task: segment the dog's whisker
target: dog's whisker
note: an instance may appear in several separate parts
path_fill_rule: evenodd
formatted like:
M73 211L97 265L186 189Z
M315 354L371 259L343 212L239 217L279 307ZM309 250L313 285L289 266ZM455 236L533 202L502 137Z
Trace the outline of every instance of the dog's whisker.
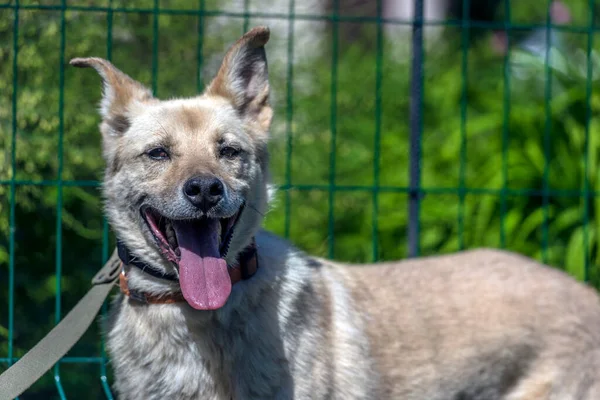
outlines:
M246 203L246 207L247 206L258 214L262 216L263 217L265 217L265 214L260 211L255 207L251 204L250 203Z

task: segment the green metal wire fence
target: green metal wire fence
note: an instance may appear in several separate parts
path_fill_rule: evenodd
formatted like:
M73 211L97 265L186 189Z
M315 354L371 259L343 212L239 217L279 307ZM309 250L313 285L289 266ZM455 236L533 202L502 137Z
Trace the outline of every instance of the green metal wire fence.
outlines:
M546 19L537 23L511 23L511 1L502 1L504 21L480 21L468 19L471 0L462 0L462 17L440 21L424 19L423 0L414 0L415 18L410 20L383 17L383 0L377 0L374 15L347 15L342 12L340 0L332 0L330 10L317 14L299 13L295 0L289 0L287 12L252 11L251 0L243 0L242 10L227 11L201 0L186 8L171 8L158 0L152 0L150 6L126 7L107 0L100 6L83 0L77 3L12 0L0 4L1 19L5 19L11 27L11 48L0 55L2 69L11 70L11 84L2 90L12 91L8 121L5 162L10 165L0 179L0 188L5 188L7 208L2 208L2 218L8 221L6 232L6 268L2 270L2 289L6 294L5 315L5 354L0 353L0 371L14 363L23 352L15 347L16 293L25 282L16 278L18 272L28 267L17 262L18 230L35 228L18 226L19 191L31 188L54 189L41 194L55 196L54 253L54 324L63 316L63 275L65 240L63 232L66 217L63 213L66 190L73 188L96 188L100 185L97 179L64 179L64 154L70 143L66 140L65 107L77 107L75 99L65 98L66 48L78 44L67 41L68 13L103 15L106 23L105 58L113 59L114 18L125 15L145 16L150 19L152 41L145 44L151 56L151 88L157 93L160 59L159 38L161 16L197 19L197 25L195 55L196 90L200 92L204 86L203 67L205 63L205 22L207 18L225 18L246 31L256 19L287 21L285 84L281 89L285 101L281 105L284 136L278 184L280 188L280 209L283 216L280 234L292 238L292 216L296 199L293 194L325 193L319 199L327 203L325 256L336 257L336 239L341 228L336 226L336 200L345 193L364 194L370 197L370 260L382 259L381 198L387 195L406 195L406 233L397 237L407 256L421 255L423 196L452 196L456 203L456 248L468 248L469 221L465 220L470 197L491 196L498 199L498 247L507 247L512 198L536 199L541 202L540 259L548 261L554 209L553 199L570 198L581 202L575 219L582 228L583 273L580 278L588 280L597 264L594 256L596 231L594 226L597 192L589 177L595 167L590 148L593 118L594 38L597 31L594 0L588 0L589 22L586 26L554 24L551 18L551 1L546 2ZM469 51L476 29L510 32L543 29L545 33L544 75L544 103L545 117L541 149L544 164L541 173L541 187L511 187L509 180L512 97L511 87L512 73L510 51L501 57L503 80L501 115L500 183L493 187L469 187L469 118L470 112L468 75L473 74ZM57 18L59 65L47 66L57 77L56 148L54 177L37 179L18 174L28 166L18 162L18 141L23 132L19 107L22 36L26 34L19 22L26 12L51 13ZM329 119L328 124L329 144L326 181L295 183L293 163L298 151L294 146L296 98L294 52L297 21L315 21L330 24ZM460 33L459 50L455 52L460 58L460 103L456 111L460 117L457 158L458 180L456 185L424 185L421 172L425 158L422 147L425 118L427 55L423 27L455 27ZM339 83L344 71L340 65L340 44L343 39L340 25L345 23L374 26L372 39L374 87L364 87L363 96L374 98L371 129L364 134L369 137L372 155L371 184L339 184L340 110ZM551 183L553 144L553 94L552 31L586 36L583 117L582 167L581 188L553 187ZM407 175L407 184L386 184L381 178L384 130L383 112L386 70L385 65L385 26L406 26L410 31L410 86L408 92L397 94L410 99L409 113L403 116L407 127L407 170L396 173ZM75 374L62 372L65 365L92 366L96 369L76 378L85 380L79 387L90 387L90 397L111 398L108 360L102 343L87 355L65 357L52 371L53 389L41 385L22 398L80 397L82 393L66 393L65 384ZM94 259L97 264L82 272L89 277L108 258L112 243L108 225L105 220L101 224L101 238L95 242L101 247L101 256L80 261L87 265ZM512 47L512 35L506 35L506 48ZM438 207L446 207L441 199Z

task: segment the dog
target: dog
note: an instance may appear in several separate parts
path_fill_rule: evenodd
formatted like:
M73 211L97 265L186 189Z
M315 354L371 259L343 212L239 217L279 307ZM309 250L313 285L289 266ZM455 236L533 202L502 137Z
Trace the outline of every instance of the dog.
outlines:
M106 330L108 351L115 374L115 389L120 399L310 399L507 400L600 400L600 299L595 291L557 270L510 252L486 249L373 265L347 265L309 256L282 239L259 228L270 199L267 147L272 116L265 46L269 38L269 28L256 27L241 37L228 51L214 79L198 97L159 101L149 90L101 58L77 58L70 61L73 66L95 68L103 80L103 94L100 107L104 157L106 164L103 192L108 219L117 236L123 267L120 293L113 302Z

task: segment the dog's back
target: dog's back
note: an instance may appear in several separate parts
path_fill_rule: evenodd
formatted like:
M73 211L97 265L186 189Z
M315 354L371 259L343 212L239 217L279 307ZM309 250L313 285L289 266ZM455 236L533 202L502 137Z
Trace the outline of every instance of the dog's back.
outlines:
M356 308L364 313L364 323L385 397L408 399L579 399L600 399L600 300L593 290L576 282L561 272L539 264L529 259L506 252L493 250L476 250L447 256L433 257L374 266L335 266L350 289Z

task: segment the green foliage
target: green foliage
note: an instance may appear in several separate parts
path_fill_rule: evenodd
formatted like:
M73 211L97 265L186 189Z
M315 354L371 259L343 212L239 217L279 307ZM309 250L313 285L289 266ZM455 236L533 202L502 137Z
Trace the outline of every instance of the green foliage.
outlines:
M549 68L540 58L514 50L508 60L490 53L488 41L479 40L465 54L442 41L428 49L424 71L422 156L421 253L434 254L481 246L504 247L562 267L579 279L587 278L598 287L600 255L600 208L598 162L600 155L599 41L595 41L588 75L587 34L567 34L569 47L551 51ZM226 47L242 32L243 19L205 18L204 27L217 34L199 36L198 15L159 15L156 74L153 78L154 15L150 13L116 13L69 11L65 12L65 52L61 54L61 11L19 10L17 76L13 76L13 9L0 9L0 149L0 282L7 282L8 262L12 133L12 99L14 82L17 90L16 171L15 212L15 356L22 355L54 325L57 250L62 261L61 294L63 314L82 296L104 256L106 231L98 188L93 184L102 174L97 108L101 82L95 73L67 67L70 57L93 55L111 58L122 70L156 90L159 97L190 96L200 91ZM392 36L384 43L378 70L374 25L367 25L357 43L341 42L335 66L330 51L330 30L318 48L326 49L322 55L295 60L290 131L286 131L287 99L285 60L273 59L271 69L276 117L271 146L273 180L283 186L266 221L267 227L282 235L288 231L292 242L310 253L356 262L406 257L409 147L410 66L408 55L397 54L409 36ZM102 399L98 364L84 366L64 364L61 368L67 393L88 393ZM0 301L0 358L8 353L8 292L3 284ZM69 355L73 356L100 356L97 330L92 329ZM57 394L49 375L29 392L31 397L50 398ZM63 140L61 179L68 181L85 181L83 186L67 184L60 189L55 185L61 164L59 137ZM171 0L169 8L189 8L188 0ZM460 43L461 31L447 31L445 36ZM286 46L286 38L274 37L270 46ZM573 1L573 10L585 10L586 0ZM60 70L64 67L64 93L59 92ZM526 7L513 7L521 23ZM152 7L152 2L136 2L135 6ZM293 153L288 159L288 132ZM328 191L331 183L337 186L331 197ZM337 91L332 105L332 82ZM62 206L57 230L59 198ZM207 0L207 10L218 4ZM61 137L61 111L65 128ZM57 249L58 231L63 245ZM329 152L335 139L334 158Z
M566 78L560 68L549 69L549 76L561 82L561 90L546 103L536 80L513 78L506 82L504 78L513 68L508 63L505 72L502 60L483 55L486 49L475 48L470 52L464 72L461 58L444 55L446 63L431 55L425 69L425 78L422 182L425 193L421 215L422 253L429 254L479 246L505 247L567 268L583 280L586 257L591 266L597 265L595 198L584 201L580 192L597 190L598 131L596 81L591 89L591 110L587 111L585 76L569 73ZM394 259L405 255L407 216L407 196L402 193L388 193L386 186L406 187L408 172L408 85L406 64L384 57L382 89L382 127L379 183L384 187L378 198L379 214L378 236L379 258ZM339 60L336 153L336 184L372 187L374 178L375 76L372 61L364 62L364 53L352 48L342 54ZM323 84L312 95L295 97L295 110L310 109L310 113L296 113L292 167L292 184L327 183L329 178L330 98L321 94L329 92L328 68L313 80ZM371 194L340 191L335 194L335 257L360 262L371 258L372 209ZM292 198L292 240L326 256L325 235L328 226L327 197L304 194ZM520 67L531 74L543 75L543 60ZM322 232L319 242L306 232ZM273 225L283 215L269 219ZM588 112L591 117L588 130L586 123ZM588 224L583 224L586 206ZM584 152L587 137L587 159ZM462 76L467 75L464 87Z
M594 50L590 63L591 87L586 87L587 69L586 36L570 53L550 52L550 67L546 68L543 60L515 50L507 60L490 54L483 42L470 50L464 64L461 54L438 48L432 49L425 67L424 121L422 143L422 183L425 194L420 215L422 253L432 254L479 246L505 247L565 268L581 279L595 277L598 261L596 197L583 198L583 192L592 193L597 190L598 124L598 55ZM392 59L393 52L386 49L383 56L381 120L381 152L378 164L381 189L378 196L377 259L393 259L405 256L406 231L408 222L406 188L408 184L408 128L409 97L408 64ZM365 60L363 49L353 47L341 53L338 66L335 183L340 185L372 187L374 183L375 84L376 80L374 59ZM314 70L311 79L318 88L306 96L296 96L294 100L295 120L293 135L292 183L328 185L330 173L329 150L331 137L330 116L330 69ZM373 197L370 192L336 191L335 196L334 257L358 262L372 259L373 243L370 239L373 229ZM326 235L329 224L327 194L292 193L291 238L305 248L327 256ZM281 226L282 211L275 212L268 222L274 226ZM282 165L275 167L279 182L284 178ZM283 144L275 154L284 153Z

